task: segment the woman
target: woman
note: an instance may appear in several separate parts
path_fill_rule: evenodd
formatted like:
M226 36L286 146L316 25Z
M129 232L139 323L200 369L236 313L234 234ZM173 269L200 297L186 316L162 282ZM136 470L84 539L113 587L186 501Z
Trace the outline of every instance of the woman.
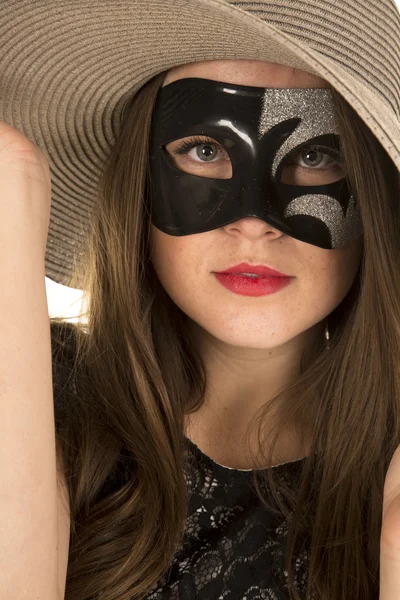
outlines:
M8 110L17 80L11 45L1 52L4 66L0 157L3 204L0 235L3 242L1 307L3 404L1 410L3 526L10 529L0 571L6 596L79 599L184 598L376 598L392 600L399 594L399 377L399 158L399 66L392 57L398 48L399 17L389 0L378 12L371 2L342 2L338 9L320 0L309 13L309 3L232 3L198 0L164 3L129 2L121 18L116 3L79 4L83 12L63 11L64 38L57 37L53 81L48 80L47 105L58 126L41 119L52 140L37 129L30 142L27 116L19 128ZM86 138L79 99L53 101L70 75L62 50L77 70L108 29L114 46L121 50L135 14L136 50L147 43L147 77L135 76L135 91L125 95L113 122L118 132L104 163L87 230L70 217L83 210L98 159L93 135ZM85 291L88 300L87 327L51 319L51 346L43 274ZM13 37L25 34L25 67L33 61L36 28L20 17L19 2L10 2ZM46 0L30 10L32 23L50 28L61 14L56 2ZM68 258L59 232L80 234L87 244ZM193 38L204 30L216 46L193 61ZM97 117L101 114L90 96L89 67L73 75L86 86L81 95ZM50 54L43 60L31 98L39 100L41 77L50 77ZM106 61L90 71L108 73L107 90L122 83ZM103 101L104 120L96 121L95 134L110 134ZM50 204L66 214L65 221L50 219ZM378 51L390 44L393 51L385 66ZM351 45L343 38L351 22L355 38ZM230 37L217 42L222 22ZM72 43L74 33L81 30L82 46ZM303 43L298 31L287 37L302 19ZM340 63L349 45L345 70ZM177 45L175 63L168 52ZM25 567L16 566L22 552Z

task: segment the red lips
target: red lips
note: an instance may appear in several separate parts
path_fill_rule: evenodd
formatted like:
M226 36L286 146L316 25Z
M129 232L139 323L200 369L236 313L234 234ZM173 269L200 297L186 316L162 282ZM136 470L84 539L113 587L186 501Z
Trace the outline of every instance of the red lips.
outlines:
M249 273L257 275L271 276L280 277L290 277L290 276L275 270L263 265L259 265L253 266L246 263L241 263L231 267L219 273L231 273L235 274L242 273Z

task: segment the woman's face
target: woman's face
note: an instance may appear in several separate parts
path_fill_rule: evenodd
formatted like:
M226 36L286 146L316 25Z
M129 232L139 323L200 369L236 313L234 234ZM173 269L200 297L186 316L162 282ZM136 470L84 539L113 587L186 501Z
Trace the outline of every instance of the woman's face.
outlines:
M226 344L248 348L271 349L282 345L318 324L336 308L348 293L359 268L363 250L361 238L340 249L328 250L300 241L283 233L258 218L246 217L212 231L183 236L168 235L152 225L151 236L153 266L161 284L174 303L192 320L208 333ZM263 61L221 60L184 65L170 70L163 85L188 77L201 77L241 85L276 88L316 88L329 87L326 81L299 70ZM258 265L265 265L293 277L290 284L276 292L268 295L252 297L235 294L220 284L214 274L242 262ZM173 155L178 168L193 174L201 174L195 169L204 169L204 165L196 166L186 155ZM230 164L225 156L220 156L220 166L212 165L211 169L220 169L220 178L231 178ZM292 172L293 182L300 182L305 172L300 166ZM200 162L199 155L194 148L188 153L192 160ZM167 150L171 153L180 140L167 144ZM208 173L204 170L202 176L215 177L215 170Z

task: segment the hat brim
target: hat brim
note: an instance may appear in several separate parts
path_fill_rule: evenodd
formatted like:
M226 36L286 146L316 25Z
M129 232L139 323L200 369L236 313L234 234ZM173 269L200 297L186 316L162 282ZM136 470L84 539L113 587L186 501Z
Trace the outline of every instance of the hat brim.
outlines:
M400 123L395 113L379 94L346 68L253 14L219 0L103 0L89 1L37 0L30 4L11 0L2 10L0 18L0 119L19 130L45 152L49 160L52 177L52 203L46 253L46 277L68 286L74 254L79 251L82 232L87 228L103 163L115 141L124 104L152 77L177 65L200 61L223 59L265 60L305 70L323 77L344 97L374 134L400 170Z

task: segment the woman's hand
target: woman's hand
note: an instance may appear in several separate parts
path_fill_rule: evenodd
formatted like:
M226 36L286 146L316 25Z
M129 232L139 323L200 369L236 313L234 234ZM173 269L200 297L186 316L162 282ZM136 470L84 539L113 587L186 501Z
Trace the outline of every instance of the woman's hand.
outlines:
M380 589L379 600L400 600L400 445L395 452L391 461L385 478L382 520L380 556Z
M50 217L51 195L51 178L49 164L46 157L41 150L20 132L0 120L0 251L8 251L11 241L30 245L30 250L34 253L38 250L44 259Z

